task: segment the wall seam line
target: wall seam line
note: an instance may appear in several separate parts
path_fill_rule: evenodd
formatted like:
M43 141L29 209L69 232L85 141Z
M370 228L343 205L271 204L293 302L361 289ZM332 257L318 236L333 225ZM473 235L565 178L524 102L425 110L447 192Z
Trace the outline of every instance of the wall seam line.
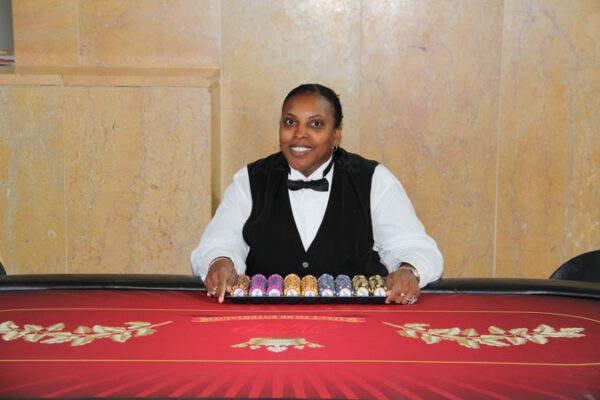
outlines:
M363 25L363 4L362 0L359 0L359 40L358 47L359 45L358 54L358 111L358 133L359 131L358 140L358 149L357 153L360 154L362 149L361 147L362 141L362 136L361 131L362 123L361 97L362 91L362 51Z
M499 69L498 90L499 99L498 100L498 104L496 136L496 160L495 183L495 193L494 216L493 248L493 264L492 277L497 277L497 251L498 229L499 190L500 188L499 182L500 174L500 153L502 125L501 123L502 115L502 100L503 56L503 46L505 35L504 29L505 25L504 16L505 18L506 4L503 4L502 23L502 35L500 43L500 54L499 61L500 65Z
M63 199L65 231L65 273L69 273L68 237L69 225L68 217L67 196L67 181L66 177L67 173L66 162L65 135L65 99L64 82L61 82L60 90L61 94L62 111L61 112L61 135L62 141L63 175Z
M79 6L79 0L76 0L75 5L76 24L77 44L77 65L81 67L81 46L80 41L79 14L79 9L78 4Z

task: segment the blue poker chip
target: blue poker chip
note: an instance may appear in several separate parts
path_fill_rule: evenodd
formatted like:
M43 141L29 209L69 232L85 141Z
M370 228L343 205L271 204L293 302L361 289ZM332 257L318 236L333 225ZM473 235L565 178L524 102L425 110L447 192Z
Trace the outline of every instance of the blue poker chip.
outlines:
M318 288L319 296L324 297L331 297L335 295L335 284L333 276L325 273L321 275L318 279Z
M352 283L350 277L342 274L343 275L338 275L335 279L335 289L337 297L351 297L354 293L352 287Z

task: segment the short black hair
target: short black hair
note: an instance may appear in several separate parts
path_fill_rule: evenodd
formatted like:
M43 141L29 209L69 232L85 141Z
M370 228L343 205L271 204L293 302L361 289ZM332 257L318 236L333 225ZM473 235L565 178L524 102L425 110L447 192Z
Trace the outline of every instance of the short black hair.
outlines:
M335 128L341 127L343 116L342 107L338 96L332 89L320 84L312 83L310 84L303 84L291 90L285 98L283 105L291 98L297 95L308 93L314 93L318 94L324 98L330 103L334 110L335 124Z

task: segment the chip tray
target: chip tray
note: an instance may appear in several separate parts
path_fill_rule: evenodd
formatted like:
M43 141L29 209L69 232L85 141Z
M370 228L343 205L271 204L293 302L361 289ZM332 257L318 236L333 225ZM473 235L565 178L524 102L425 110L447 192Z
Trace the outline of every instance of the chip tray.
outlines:
M225 298L230 300L235 304L244 304L248 303L255 304L261 304L265 303L274 304L314 304L318 303L327 304L331 304L335 303L342 304L349 304L353 303L360 304L385 304L386 297L382 296L350 296L346 297L330 296L236 296L226 295Z

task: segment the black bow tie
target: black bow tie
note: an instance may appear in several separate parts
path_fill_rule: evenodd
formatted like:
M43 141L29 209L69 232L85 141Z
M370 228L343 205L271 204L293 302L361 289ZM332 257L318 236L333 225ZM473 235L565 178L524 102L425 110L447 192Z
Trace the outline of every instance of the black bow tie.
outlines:
M331 169L333 165L333 159L323 172L323 178L318 180L311 180L307 181L299 180L287 180L287 189L294 191L302 189L312 189L318 191L325 192L329 190L329 183L325 177Z
M329 190L329 184L326 178L321 178L323 179L306 181L298 180L287 180L287 189L294 191L302 189L312 189L318 191L325 192Z

